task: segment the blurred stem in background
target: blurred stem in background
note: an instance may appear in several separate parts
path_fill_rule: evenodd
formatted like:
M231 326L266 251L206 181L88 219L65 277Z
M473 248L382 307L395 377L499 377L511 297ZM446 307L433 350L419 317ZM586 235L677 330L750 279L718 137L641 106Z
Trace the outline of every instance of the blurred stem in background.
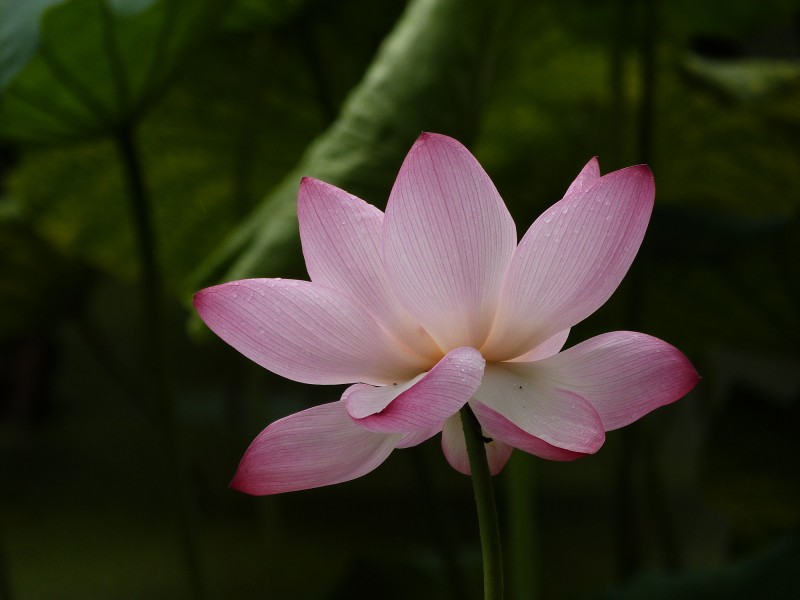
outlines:
M483 563L484 587L484 600L501 600L503 596L503 574L502 557L498 517L484 440L479 422L468 405L461 409L460 416L465 438L472 479L478 517Z
M5 552L2 522L0 520L0 600L11 600L13 599L11 578L10 577Z
M609 80L611 95L611 124L610 133L613 137L610 147L616 149L616 155L612 157L613 165L618 166L626 163L624 155L624 128L626 109L625 70L626 46L626 35L630 27L631 0L616 0L616 4L610 51Z
M507 508L506 512L509 565L509 584L510 596L515 600L534 600L540 596L540 582L538 531L537 523L535 477L535 458L523 452L515 451L506 467L506 486Z
M631 426L620 431L620 458L616 484L617 490L616 516L618 578L623 581L631 579L642 567L642 537L637 528L641 515L636 513L636 468L635 457L644 455L642 463L645 505L652 512L656 538L663 566L670 570L678 568L680 561L679 546L675 536L660 470L656 457L656 441L648 430ZM659 0L640 0L639 5L639 68L638 75L641 93L637 109L634 152L634 162L647 164L653 167L653 153L655 129L659 26ZM613 105L614 131L621 131L625 117L624 102L623 41L622 36L629 28L630 0L619 0L618 4L616 37L612 49L611 82ZM642 314L645 284L643 277L651 260L646 242L640 251L628 277L628 297L625 327L635 331L644 330Z
M463 574L459 564L457 550L454 540L454 533L452 524L430 471L430 467L426 457L419 452L410 452L405 454L410 457L415 474L422 505L433 541L441 557L446 579L450 589L450 597L455 600L459 600L470 597L465 586Z
M124 172L132 216L141 270L142 311L144 338L142 365L145 375L145 390L151 402L151 413L160 435L167 461L167 476L171 486L188 578L189 589L193 598L205 598L205 592L194 524L195 508L180 456L174 400L167 369L163 333L164 329L162 316L163 284L158 266L156 238L153 230L151 209L144 177L139 149L136 143L134 121L123 122L115 132L114 139Z

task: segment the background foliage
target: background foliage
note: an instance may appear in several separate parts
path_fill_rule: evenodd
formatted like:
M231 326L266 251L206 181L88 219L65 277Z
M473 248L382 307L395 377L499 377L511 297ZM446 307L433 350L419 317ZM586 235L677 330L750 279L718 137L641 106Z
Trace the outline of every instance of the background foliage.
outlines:
M710 2L638 0L577 1L401 0L0 0L0 597L17 598L420 598L477 598L479 551L469 481L448 468L435 442L393 455L383 468L353 483L279 497L248 498L225 487L249 441L270 421L308 405L337 398L338 390L297 385L262 371L204 332L189 310L190 293L208 284L248 276L304 277L294 210L299 176L318 176L383 207L402 157L422 129L454 135L473 148L523 229L562 193L588 158L597 154L604 172L642 161L653 166L658 190L654 217L633 271L609 304L573 331L569 345L603 331L631 328L661 337L686 351L704 378L691 396L610 437L598 456L563 465L517 455L496 482L503 510L511 598L797 597L800 593L800 484L796 472L800 418L800 35L800 2L787 0ZM141 290L149 287L131 201L135 168L124 148L132 148L152 221L158 311L143 323Z

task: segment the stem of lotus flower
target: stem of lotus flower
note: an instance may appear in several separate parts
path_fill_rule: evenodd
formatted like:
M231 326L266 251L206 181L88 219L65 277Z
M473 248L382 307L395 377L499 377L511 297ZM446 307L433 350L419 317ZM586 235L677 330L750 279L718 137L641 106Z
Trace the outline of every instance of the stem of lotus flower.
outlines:
M484 600L499 600L503 598L503 573L500 535L496 505L486 451L480 424L469 406L465 406L460 413L467 449L477 510L482 551L484 580Z
M144 345L143 367L147 374L144 390L153 403L151 413L159 430L169 471L186 567L190 592L193 598L205 598L205 590L192 520L194 506L181 464L176 432L175 407L166 368L161 309L162 299L162 282L157 260L156 242L153 230L150 208L139 152L135 140L133 123L125 123L118 128L114 137L125 175L133 218L141 272Z

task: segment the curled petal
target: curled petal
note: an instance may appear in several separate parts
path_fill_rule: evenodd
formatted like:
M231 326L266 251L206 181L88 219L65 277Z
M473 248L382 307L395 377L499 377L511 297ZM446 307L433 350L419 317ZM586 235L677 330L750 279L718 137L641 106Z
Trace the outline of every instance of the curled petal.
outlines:
M335 290L304 281L268 279L252 279L233 282L205 289L195 294L194 305L204 322L222 339L259 365L286 378L305 383L326 384L361 382L384 383L409 379L431 364L417 355L404 351L355 301Z
M485 363L481 353L472 348L458 348L449 353L427 373L403 386L389 386L375 387L364 385L352 385L342 397L349 413L359 425L373 431L386 432L408 432L441 428L445 421L464 406L480 385Z
M298 195L298 216L301 240L307 269L312 281L323 286L333 288L358 301L377 321L385 326L409 347L426 356L434 356L438 350L421 325L408 314L395 297L389 285L383 264L382 245L383 213L377 208L334 186L312 178L302 178Z
M507 272L492 333L482 349L488 360L509 360L526 352L557 332L573 326L602 306L615 290L627 272L641 244L652 210L655 191L652 175L647 166L636 166L617 171L596 179L578 193L567 195L538 218L520 242Z
M426 329L443 349L465 346L479 347L485 339L492 321L502 280L516 243L516 232L513 220L487 174L464 146L449 137L427 133L420 136L405 159L391 193L384 221L384 258L390 282L404 306Z
M585 456L585 454L568 450L554 446L526 432L497 412L477 401L472 400L470 405L487 436L495 440L544 459L556 461L570 461Z
M664 341L641 333L620 331L597 336L531 366L552 384L571 391L586 399L599 414L606 432L624 426L657 408L675 401L687 394L698 382L699 376L685 355Z
M449 464L456 470L465 475L470 475L471 471L460 413L449 418L445 423L442 432L442 446L443 452ZM484 443L491 475L497 475L503 468L509 459L513 451L512 447L494 438L494 440Z
M389 456L401 436L380 434L368 431L356 425L346 412L343 402L335 402L314 407L286 417L271 424L253 441L241 461L231 484L232 488L253 495L266 495L326 486L355 479L375 469Z
M487 365L481 387L474 395L474 399L496 412L526 433L559 448L583 454L591 454L597 451L604 442L605 436L601 418L591 404L575 392L555 384L542 376L543 370L536 367L543 361L531 363L504 363Z

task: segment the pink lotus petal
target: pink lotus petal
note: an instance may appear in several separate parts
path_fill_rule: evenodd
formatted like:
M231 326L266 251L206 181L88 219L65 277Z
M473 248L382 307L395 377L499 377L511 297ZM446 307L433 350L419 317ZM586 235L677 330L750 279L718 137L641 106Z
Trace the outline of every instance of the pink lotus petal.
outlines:
M412 432L402 434L401 438L396 445L397 449L409 448L420 444L440 433L441 427L432 429Z
M594 156L584 167L570 186L564 196L564 198L584 193L601 175L598 160Z
M477 350L465 347L456 349L450 352L426 374L411 385L374 387L361 385L351 386L342 397L350 414L360 426L373 431L384 432L408 432L441 428L445 421L464 406L481 384L485 361ZM398 392L390 399L391 393L395 388Z
M447 420L442 431L442 446L443 452L449 464L462 474L470 475L471 471L460 413L457 413ZM496 439L484 444L491 475L496 475L501 471L509 459L513 451L512 447Z
M378 413L384 410L400 395L413 386L428 373L422 373L416 377L405 382L393 383L388 385L378 386L363 384L356 384L349 387L343 394L341 399L345 402L348 412L353 419L362 419Z
M489 177L465 147L450 137L422 133L406 158L391 193L384 222L384 259L391 284L402 303L422 324L444 350L464 346L481 347L491 325L503 276L514 250L516 235L515 225Z
M651 172L645 165L620 170L597 179L582 193L566 196L535 221L520 243L506 275L495 324L490 338L482 349L487 360L508 360L526 352L557 332L577 324L604 304L620 283L637 253L651 214L655 190Z
M543 359L558 353L562 349L568 338L570 330L569 328L555 334L521 356L515 358L510 362L530 362Z
M380 384L406 380L427 369L430 363L404 350L354 301L334 290L303 281L267 279L252 279L234 282L205 289L195 294L194 305L203 320L218 336L259 365L289 379L306 383L325 384L351 383L357 381Z
M434 360L441 356L441 352L419 323L412 318L396 299L389 285L383 264L382 249L383 214L379 209L336 187L315 179L302 178L298 195L298 214L300 233L307 269L313 282L336 289L361 303L370 314L411 348L430 359Z
M600 416L606 432L628 424L659 407L677 400L690 391L699 380L699 376L689 361L679 350L659 339L640 333L621 331L597 336L533 365L535 369L555 385L571 390L591 403Z
M498 413L480 402L473 400L470 405L487 436L495 440L544 459L556 461L569 461L586 456L586 454L563 449L552 445L526 432Z
M252 495L266 495L313 488L349 481L372 471L389 456L400 436L370 432L356 425L347 413L343 402L335 402L314 407L286 417L271 424L253 441L241 461L231 484L232 488Z
M544 361L531 363L488 363L481 386L474 396L475 400L493 410L525 432L559 448L585 454L591 454L597 451L604 442L605 436L601 418L591 404L574 392L549 380L545 369L538 368Z

